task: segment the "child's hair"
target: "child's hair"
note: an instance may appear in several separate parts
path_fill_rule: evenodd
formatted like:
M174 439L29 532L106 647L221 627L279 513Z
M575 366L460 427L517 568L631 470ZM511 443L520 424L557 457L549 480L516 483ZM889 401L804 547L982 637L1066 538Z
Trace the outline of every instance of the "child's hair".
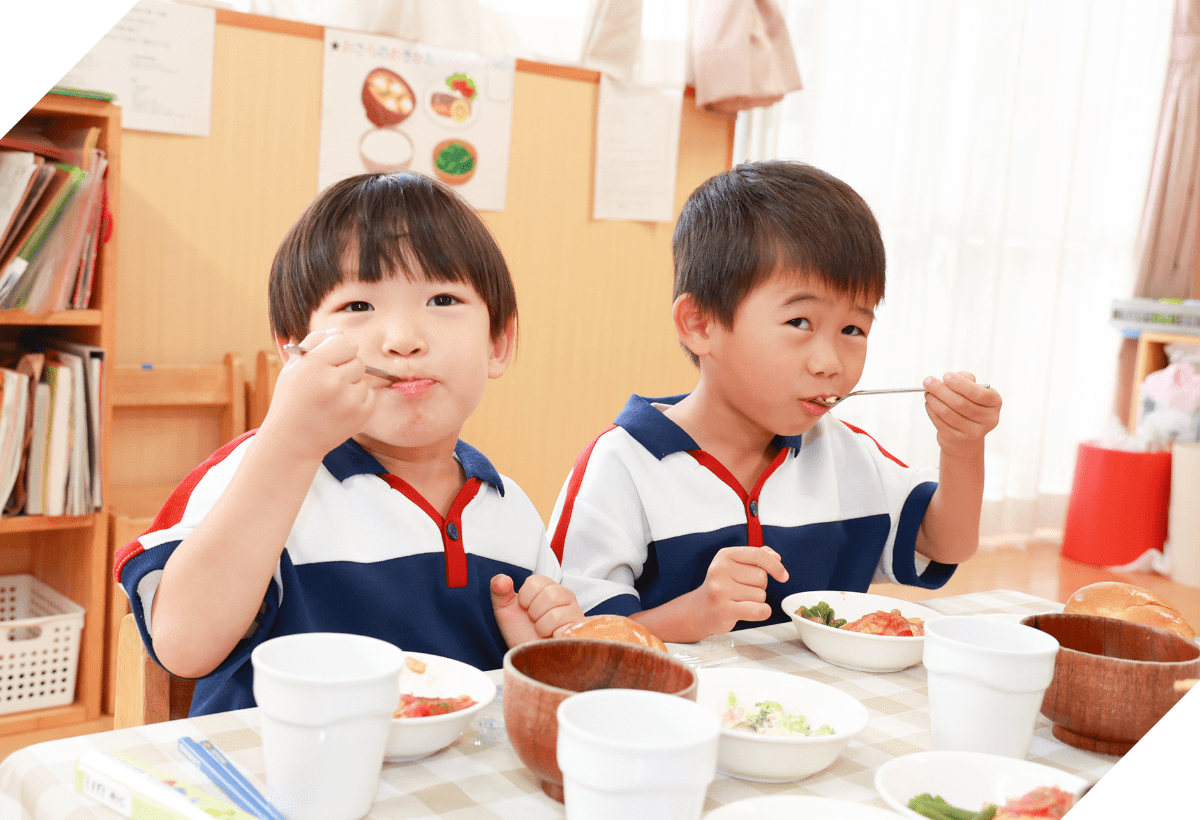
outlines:
M778 271L818 276L835 291L855 298L864 297L876 305L883 299L885 287L885 254L879 227L868 205L848 184L810 165L789 161L745 163L707 180L690 195L681 213L673 236L674 298L689 293L701 312L728 328L732 327L736 311L748 294Z
M322 191L295 222L277 250L270 272L268 292L271 330L276 338L299 340L307 335L312 313L336 286L348 278L375 283L396 276L471 284L489 308L491 338L498 339L517 315L515 290L508 267L495 240L475 210L460 197L435 180L417 173L361 174L341 180Z

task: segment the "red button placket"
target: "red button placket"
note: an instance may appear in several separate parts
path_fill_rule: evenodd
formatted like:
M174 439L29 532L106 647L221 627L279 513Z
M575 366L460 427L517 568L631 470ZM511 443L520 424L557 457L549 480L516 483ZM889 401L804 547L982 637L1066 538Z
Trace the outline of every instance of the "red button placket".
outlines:
M423 510L433 521L439 530L442 540L447 586L451 588L462 588L468 584L468 570L462 522L462 513L466 506L477 494L483 485L479 478L469 478L460 489L444 519L410 484L391 474L379 474L387 483Z
M783 462L790 451L786 446L775 457L759 477L752 490L748 493L728 469L709 453L699 449L688 451L697 461L725 483L735 492L743 503L747 524L747 546L764 546L762 525L760 520L759 497L768 478Z

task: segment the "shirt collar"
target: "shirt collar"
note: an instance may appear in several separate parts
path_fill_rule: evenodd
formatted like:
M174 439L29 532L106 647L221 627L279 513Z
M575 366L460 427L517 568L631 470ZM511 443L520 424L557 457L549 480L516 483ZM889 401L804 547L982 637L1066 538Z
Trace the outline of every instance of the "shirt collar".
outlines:
M374 475L387 472L385 468L356 441L349 439L324 457L323 464L338 481L343 481L355 475L368 474ZM476 478L493 486L504 496L504 488L502 480L499 474L484 455L468 444L460 440L456 442L455 456L462 466L468 478Z
M646 398L635 394L631 396L615 423L627 432L650 453L660 460L673 453L700 449L699 445L679 426L653 405L658 404L675 405L689 394L655 398ZM781 448L790 447L795 455L802 445L802 436L776 436L775 443Z

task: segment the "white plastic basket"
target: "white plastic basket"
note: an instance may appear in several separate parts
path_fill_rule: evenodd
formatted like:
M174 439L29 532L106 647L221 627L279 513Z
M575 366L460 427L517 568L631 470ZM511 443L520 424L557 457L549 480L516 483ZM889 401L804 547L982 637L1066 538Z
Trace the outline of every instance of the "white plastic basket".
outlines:
M31 575L0 576L0 660L0 714L71 704L74 699L84 609Z

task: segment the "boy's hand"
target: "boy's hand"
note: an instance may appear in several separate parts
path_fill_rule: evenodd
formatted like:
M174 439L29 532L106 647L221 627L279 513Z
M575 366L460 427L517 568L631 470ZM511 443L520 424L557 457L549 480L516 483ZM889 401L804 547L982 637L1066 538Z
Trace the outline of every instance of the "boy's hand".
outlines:
M567 627L583 619L584 615L572 592L548 577L533 575L526 579L519 592L515 592L512 578L501 574L492 577L490 587L493 610L502 634L509 648L529 641L558 635Z
M950 456L974 455L979 452L985 435L997 426L1002 402L997 390L977 384L973 375L965 371L945 374L942 380L931 377L924 379L926 411L937 430L937 441L943 453Z
M279 434L302 457L319 459L364 428L373 411L375 398L369 378L365 378L365 365L359 357L357 343L339 332L318 331L307 335L300 344L310 352L290 355L280 373L260 435Z
M769 547L740 546L723 548L715 556L707 571L705 580L697 592L700 611L695 614L706 624L708 634L723 634L728 632L740 621L760 621L771 617L771 607L765 603L768 577L784 583L789 575L778 554Z

